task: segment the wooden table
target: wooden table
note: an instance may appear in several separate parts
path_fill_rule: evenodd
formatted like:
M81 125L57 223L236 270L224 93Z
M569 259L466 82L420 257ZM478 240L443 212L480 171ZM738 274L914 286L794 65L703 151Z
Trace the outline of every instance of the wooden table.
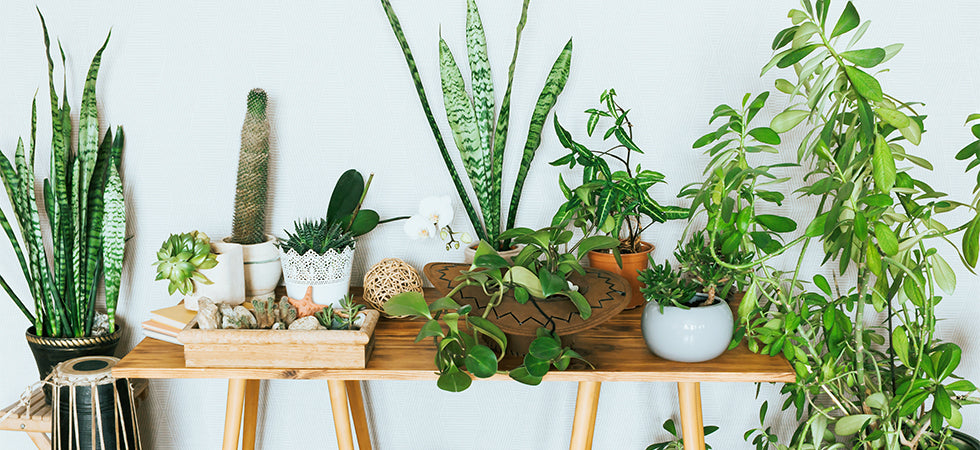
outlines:
M327 379L339 449L354 450L350 421L352 416L360 450L371 449L359 380L435 380L434 347L429 340L415 344L414 339L423 322L418 321L382 319L375 331L376 346L366 369L210 368L185 367L182 347L150 338L143 340L112 369L116 378L217 378L229 380L223 450L237 450L240 432L244 450L253 450L255 442L255 429L260 379ZM570 445L573 450L591 448L601 382L677 382L684 443L686 449L704 450L703 422L701 412L700 382L791 382L795 380L794 370L784 358L763 356L749 352L743 345L711 361L700 363L677 363L661 359L648 352L639 330L641 309L624 312L606 323L575 336L571 345L595 366L595 370L573 366L570 370L549 372L544 381L570 381L579 382ZM503 368L517 367L521 362L515 357L507 357L500 363ZM506 374L497 374L489 379L511 380Z

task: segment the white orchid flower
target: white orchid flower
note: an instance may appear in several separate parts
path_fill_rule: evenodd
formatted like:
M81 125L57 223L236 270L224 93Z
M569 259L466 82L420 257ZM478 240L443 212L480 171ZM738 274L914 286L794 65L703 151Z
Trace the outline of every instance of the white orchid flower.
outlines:
M414 215L404 222L404 229L406 234L412 239L427 239L436 236L436 229L433 222L424 216Z
M428 220L430 223L435 224L436 229L441 229L451 224L454 218L454 208L450 197L446 196L428 197L421 200L419 208L419 215Z

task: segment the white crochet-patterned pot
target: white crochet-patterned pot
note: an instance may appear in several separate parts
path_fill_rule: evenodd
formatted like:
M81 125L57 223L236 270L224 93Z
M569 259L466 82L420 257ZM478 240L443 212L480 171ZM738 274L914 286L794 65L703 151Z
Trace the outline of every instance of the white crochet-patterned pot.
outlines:
M340 302L348 293L355 249L353 245L339 252L332 249L321 255L311 250L302 255L291 249L287 251L279 250L287 294L291 298L304 298L309 287L313 286L313 301L319 304L339 307Z

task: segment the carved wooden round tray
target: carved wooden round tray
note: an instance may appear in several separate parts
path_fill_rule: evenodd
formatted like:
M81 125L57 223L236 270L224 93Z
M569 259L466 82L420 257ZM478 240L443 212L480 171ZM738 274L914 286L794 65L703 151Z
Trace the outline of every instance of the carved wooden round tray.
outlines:
M553 321L558 335L567 335L577 333L594 327L608 320L623 310L630 301L630 289L628 281L621 276L604 270L586 268L585 277L574 273L569 277L570 281L579 287L579 292L586 298L592 309L591 317L583 321L573 303L566 298L538 300L537 304ZM507 294L502 302L489 313L487 319L496 324L505 333L520 336L535 336L537 328L545 326L549 322L531 302L522 305L517 302L511 294ZM423 268L426 277L442 295L447 295L458 282L454 280L463 272L469 270L470 266L466 264L450 263L429 263ZM473 308L473 314L482 315L489 300L480 286L470 286L462 289L453 299L462 305L470 304Z

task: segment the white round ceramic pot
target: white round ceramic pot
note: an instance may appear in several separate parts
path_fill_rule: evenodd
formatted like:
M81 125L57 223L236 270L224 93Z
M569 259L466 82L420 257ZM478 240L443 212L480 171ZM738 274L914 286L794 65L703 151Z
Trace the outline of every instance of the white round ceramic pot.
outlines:
M309 288L313 288L312 296L315 303L327 306L339 307L340 301L348 294L355 247L349 247L340 252L331 249L322 255L316 253L311 250L301 256L291 249L285 252L279 249L283 273L287 294L291 298L303 298Z
M250 300L257 298L263 299L274 298L276 289L282 276L282 270L277 242L277 238L271 235L266 235L266 241L258 244L242 245L229 242L230 237L224 238L221 242L231 245L238 245L242 248L244 268L245 297Z
M701 362L713 359L725 352L731 341L734 327L732 312L726 302L720 301L710 305L693 307L686 309L673 306L665 306L662 310L657 302L650 300L644 308L641 321L642 333L646 344L652 353L664 359L680 362Z
M195 288L192 293L184 297L184 308L194 311L198 310L198 300L203 297L209 298L216 303L224 303L234 306L244 303L245 297L244 268L242 246L221 242L211 242L212 252L216 253L217 265L210 269L201 270L201 273L210 280L213 284L205 284L197 282L193 283Z

